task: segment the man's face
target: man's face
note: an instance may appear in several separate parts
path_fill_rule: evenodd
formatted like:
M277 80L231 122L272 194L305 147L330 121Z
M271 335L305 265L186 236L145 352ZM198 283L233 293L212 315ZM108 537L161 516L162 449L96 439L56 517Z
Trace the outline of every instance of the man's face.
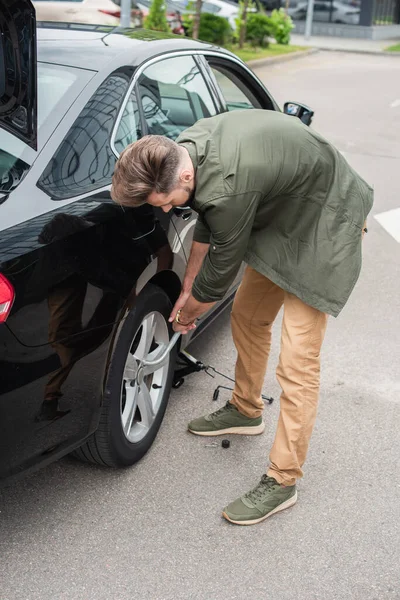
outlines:
M177 186L168 194L153 192L148 196L147 202L153 206L162 208L163 212L169 212L174 207L181 207L189 203L194 194L195 184L195 175L192 163L189 158L189 166L185 165L179 174Z
M153 206L162 208L163 212L168 212L174 207L178 207L183 206L188 203L191 198L192 194L192 190L190 186L186 185L180 185L168 194L158 193L153 191L149 196L147 202Z

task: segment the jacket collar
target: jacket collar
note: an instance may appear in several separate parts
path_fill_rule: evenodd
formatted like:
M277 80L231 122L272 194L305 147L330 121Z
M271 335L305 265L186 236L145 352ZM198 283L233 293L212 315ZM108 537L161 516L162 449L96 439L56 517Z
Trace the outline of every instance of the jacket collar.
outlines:
M194 142L186 142L178 144L186 148L189 154L194 167L195 175L195 181L197 176L197 170L199 161L196 146ZM190 201L190 205L194 210L198 212L198 209L196 201L196 192L194 192L194 197Z
M184 147L185 147L189 154L193 164L195 171L197 171L198 163L199 162L198 157L197 151L195 143L191 142L186 142L178 144Z

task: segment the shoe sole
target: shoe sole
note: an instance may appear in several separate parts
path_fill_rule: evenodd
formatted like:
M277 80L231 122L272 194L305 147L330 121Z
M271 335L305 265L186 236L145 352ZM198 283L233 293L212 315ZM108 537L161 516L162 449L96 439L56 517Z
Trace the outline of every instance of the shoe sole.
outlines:
M196 435L203 436L215 436L228 434L251 435L258 435L263 433L265 429L265 425L263 422L257 426L240 427L236 427L226 428L221 430L211 431L198 431L188 428L188 431Z
M265 520L269 517L292 506L296 503L297 499L297 489L295 494L266 515L258 519L251 520L247 521L238 521L234 520L228 516L226 512L222 512L222 516L230 522L239 525L252 525L257 524Z

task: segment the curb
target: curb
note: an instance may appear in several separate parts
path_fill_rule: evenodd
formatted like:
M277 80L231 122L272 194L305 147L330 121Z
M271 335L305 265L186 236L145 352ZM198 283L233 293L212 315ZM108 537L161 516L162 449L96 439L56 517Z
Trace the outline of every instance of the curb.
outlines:
M272 57L268 57L252 60L245 63L251 67L255 67L266 66L270 64L276 64L293 60L297 59L314 54L319 52L320 48L312 48L305 50L301 51L297 51Z
M319 47L318 50L322 51L335 52L350 53L370 55L377 56L391 56L391 57L395 56L400 57L400 52L389 52L381 50L376 50L354 49L339 48L331 47Z

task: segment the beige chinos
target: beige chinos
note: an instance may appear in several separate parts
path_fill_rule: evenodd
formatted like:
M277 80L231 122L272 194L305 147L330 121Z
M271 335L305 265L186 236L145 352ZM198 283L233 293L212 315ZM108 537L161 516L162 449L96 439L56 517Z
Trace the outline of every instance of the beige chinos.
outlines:
M267 473L283 485L293 485L303 474L302 470L316 417L319 393L320 371L320 352L327 324L327 315L306 304L292 294L283 290L267 278L248 266L235 298L232 311L232 333L238 356L235 371L235 387L231 401L241 413L253 418L261 415L264 407L261 395L271 344L271 327L283 304L283 318L281 338L281 348L277 376L282 392L280 399L280 414L274 443L270 455L270 467Z

